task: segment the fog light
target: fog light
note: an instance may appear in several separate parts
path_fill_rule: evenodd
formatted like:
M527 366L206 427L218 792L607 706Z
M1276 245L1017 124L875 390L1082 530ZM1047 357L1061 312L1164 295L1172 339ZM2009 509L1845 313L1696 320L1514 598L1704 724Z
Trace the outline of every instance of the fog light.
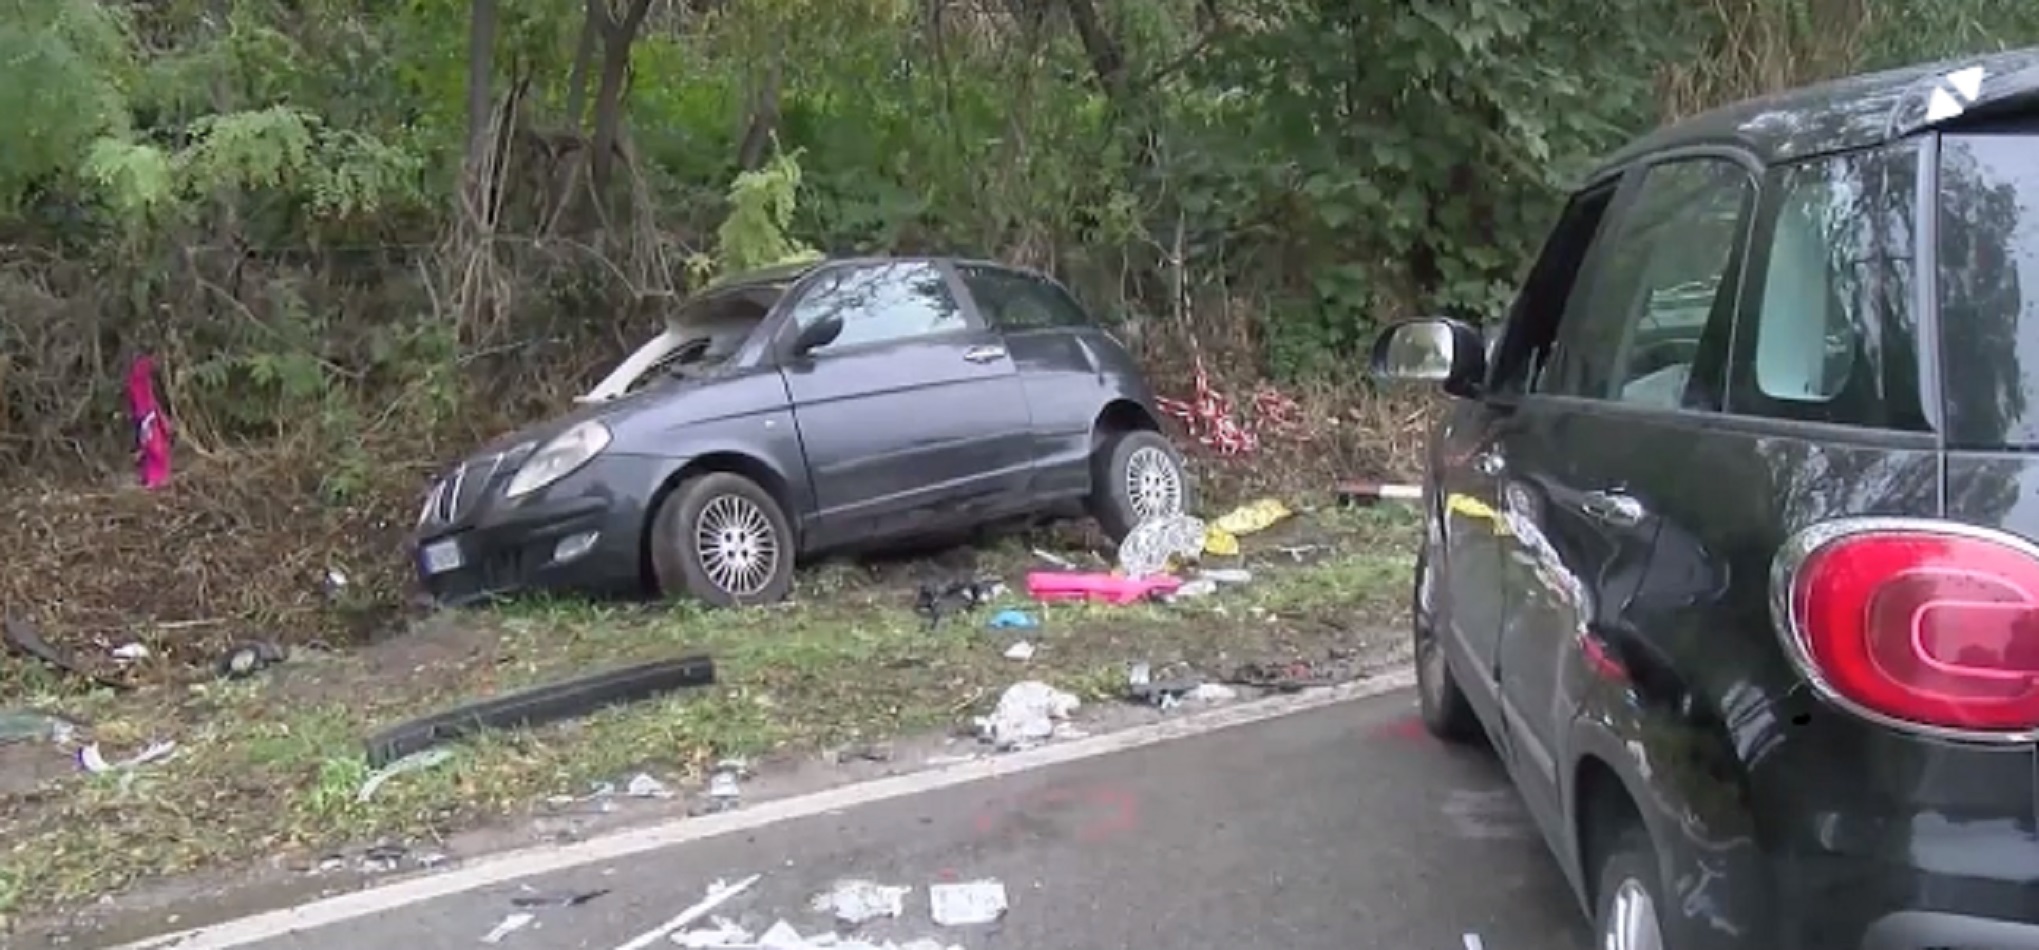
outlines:
M599 533L594 531L579 533L563 538L556 544L553 558L554 562L566 562L583 556L594 547L599 537Z

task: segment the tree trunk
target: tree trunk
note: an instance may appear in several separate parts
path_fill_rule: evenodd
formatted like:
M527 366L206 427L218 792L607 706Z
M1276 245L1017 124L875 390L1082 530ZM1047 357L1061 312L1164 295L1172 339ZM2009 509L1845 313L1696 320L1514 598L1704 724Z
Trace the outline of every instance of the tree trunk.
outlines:
M606 11L602 9L604 0L589 0L587 13L579 39L569 76L564 116L567 129L576 137L585 134L588 76L607 18Z
M467 161L471 164L480 161L481 151L489 145L488 130L493 110L492 84L494 63L493 55L499 19L498 0L472 0L470 18L467 102L468 123L466 149Z
M620 21L604 17L602 69L595 107L595 126L592 144L591 175L598 192L604 191L612 178L617 148L617 133L622 120L625 82L629 68L631 47L649 9L650 0L629 0L629 7ZM591 6L604 0L590 0Z
M1124 108L1129 90L1124 56L1116 41L1104 26L1092 0L1062 0L1079 37L1096 78L1115 105Z

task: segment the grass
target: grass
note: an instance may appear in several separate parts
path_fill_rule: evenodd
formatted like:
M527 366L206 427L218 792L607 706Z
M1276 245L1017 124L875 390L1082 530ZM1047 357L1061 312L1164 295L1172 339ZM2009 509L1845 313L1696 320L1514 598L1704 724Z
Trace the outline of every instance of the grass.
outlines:
M604 606L568 601L534 602L446 617L356 654L302 657L260 678L167 691L57 698L56 683L29 673L20 684L37 706L86 722L109 757L162 737L178 741L176 757L121 775L65 774L0 799L0 916L42 912L187 871L244 866L264 857L292 854L309 863L335 847L380 840L425 841L529 811L548 796L577 794L643 771L675 786L698 780L719 757L790 755L953 725L990 706L1004 687L1021 678L1045 679L1093 701L1115 695L1130 660L1222 674L1241 662L1306 659L1378 645L1403 607L1415 528L1408 511L1325 509L1245 540L1254 583L1204 599L1123 607L1025 604L1019 592L1000 605L1027 606L1043 623L1024 634L1039 650L1026 665L1000 655L1013 636L984 629L982 613L954 618L931 630L910 611L914 580L861 565L829 564L803 574L796 603L741 611ZM452 747L455 756L441 767L396 777L365 803L356 794L368 774L359 741L370 730L469 698L612 665L692 651L709 651L718 664L718 685L535 730L488 734ZM975 573L999 575L1015 585L1031 562L1028 539L978 553Z

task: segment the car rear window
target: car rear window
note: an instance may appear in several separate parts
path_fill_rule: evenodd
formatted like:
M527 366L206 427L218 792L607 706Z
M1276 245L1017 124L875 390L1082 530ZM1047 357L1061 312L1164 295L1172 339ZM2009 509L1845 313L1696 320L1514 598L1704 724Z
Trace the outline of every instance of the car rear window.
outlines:
M1946 436L1950 445L1974 448L2039 448L2039 119L2028 118L1943 136L1941 146L1936 280L1938 289Z

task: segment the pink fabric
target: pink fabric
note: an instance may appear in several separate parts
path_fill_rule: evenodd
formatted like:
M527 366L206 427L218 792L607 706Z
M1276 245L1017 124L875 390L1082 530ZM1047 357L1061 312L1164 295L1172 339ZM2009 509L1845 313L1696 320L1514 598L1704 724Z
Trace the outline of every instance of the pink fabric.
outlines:
M143 488L154 489L169 483L171 471L171 446L167 425L155 392L153 375L154 365L152 356L140 355L132 362L127 379L126 396L131 419L135 428L138 474Z
M1121 605L1134 603L1154 594L1172 592L1181 586L1181 580L1167 575L1156 575L1144 578L1133 578L1101 573L1030 572L1026 578L1027 589L1032 596L1043 601L1091 599Z

